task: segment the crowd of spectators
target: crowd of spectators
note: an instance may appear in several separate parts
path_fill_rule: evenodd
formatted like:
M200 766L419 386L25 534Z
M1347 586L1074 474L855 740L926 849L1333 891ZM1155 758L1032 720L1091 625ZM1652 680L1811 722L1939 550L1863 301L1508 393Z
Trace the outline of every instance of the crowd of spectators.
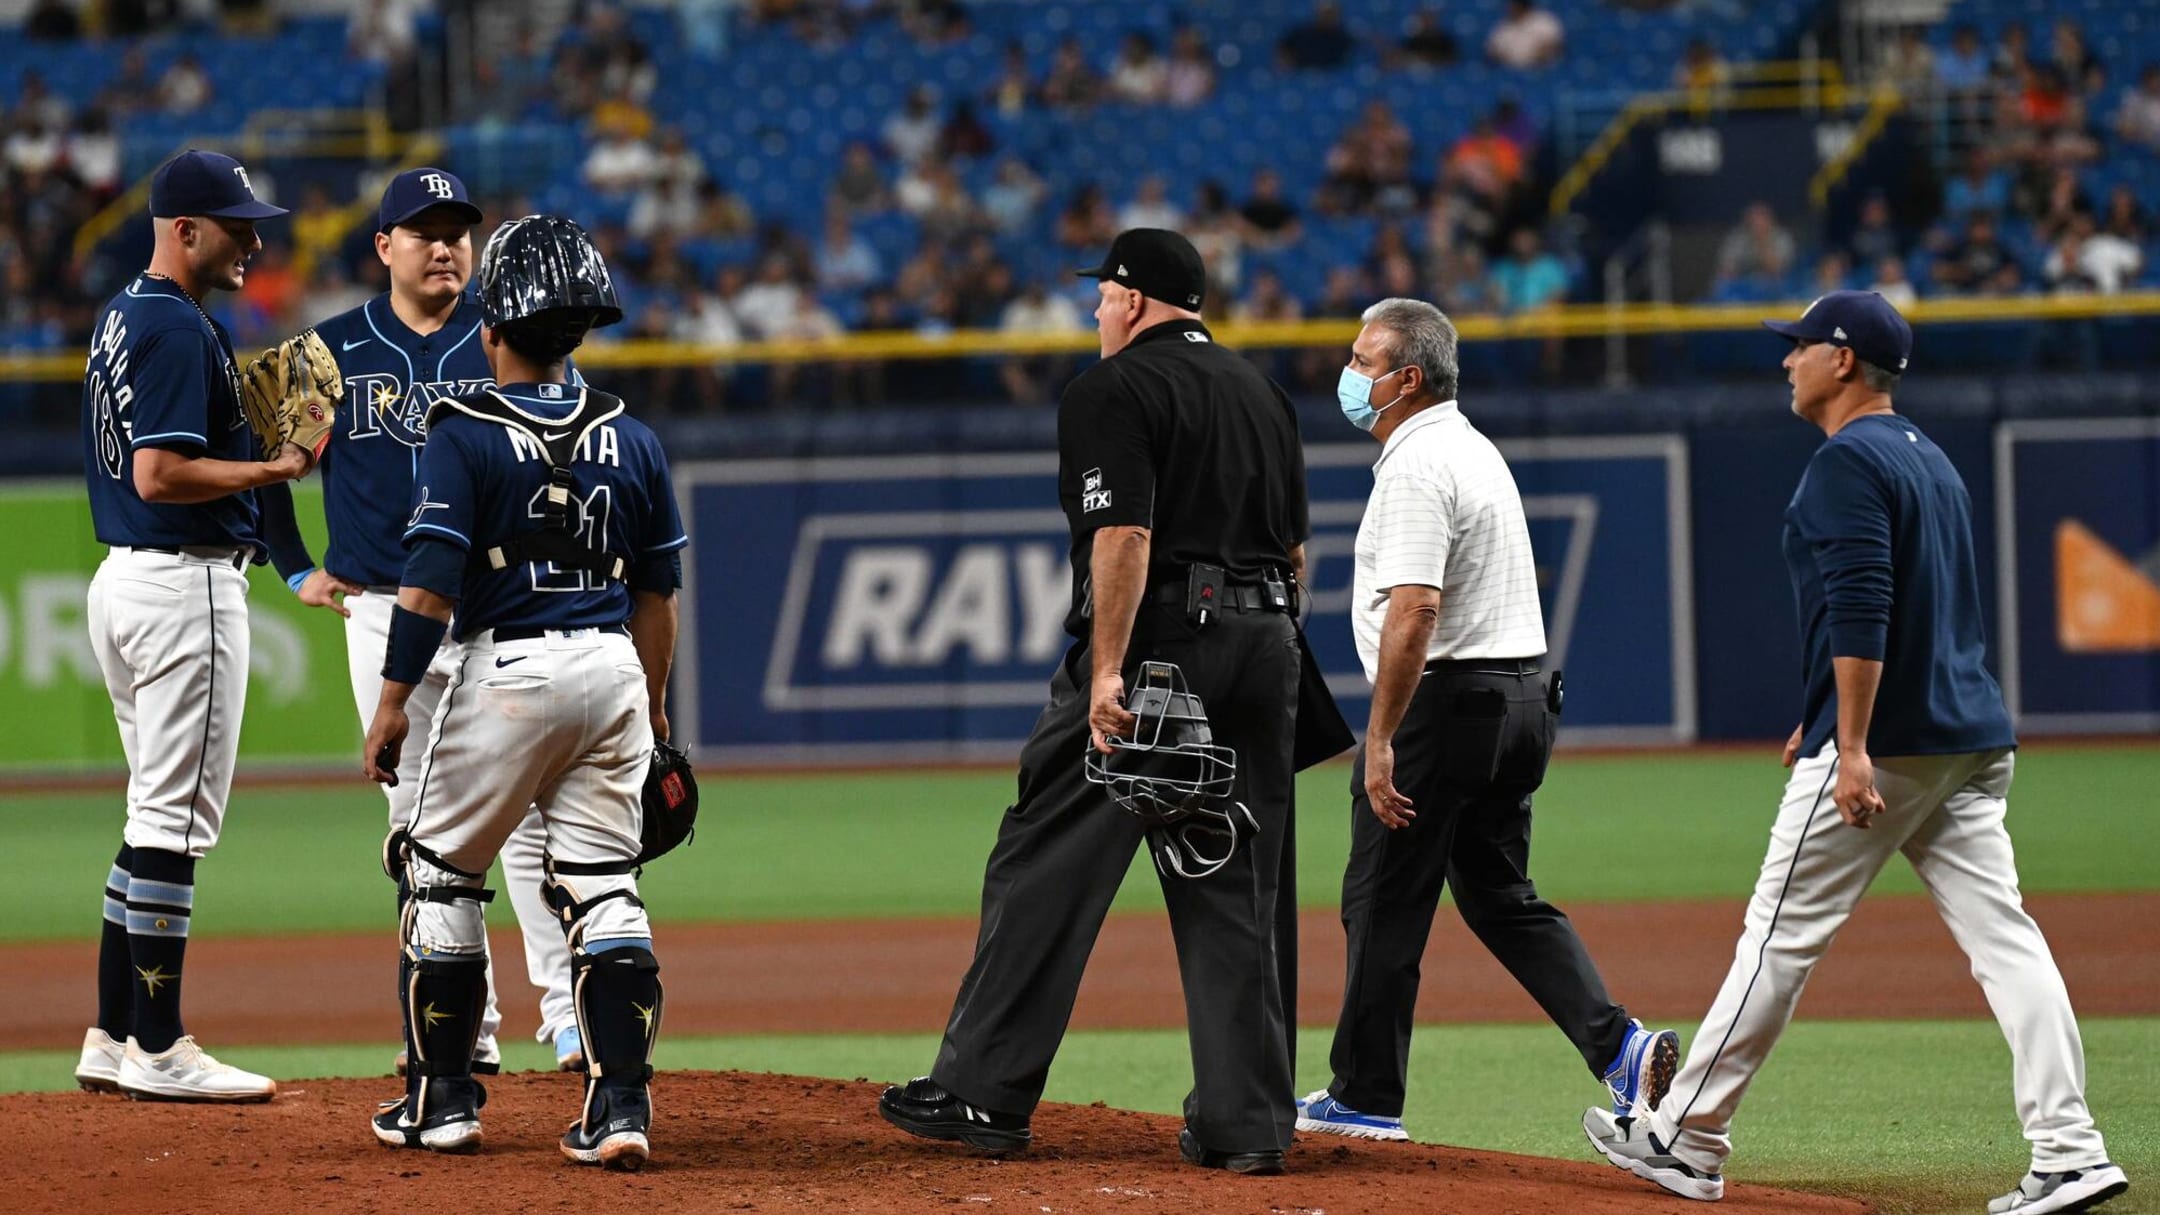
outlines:
M760 218L655 101L656 55L618 5L599 0L545 46L531 29L479 65L458 119L481 126L541 119L574 124L584 138L578 181L602 205L594 234L622 277L632 316L601 339L645 338L704 344L829 338L850 331L1077 333L1089 328L1087 292L1014 251L1054 245L1060 264L1085 264L1123 227L1175 227L1196 242L1210 267L1209 315L1255 321L1353 317L1377 295L1421 295L1457 315L1522 314L1565 300L1581 275L1545 229L1538 130L1519 104L1505 99L1446 140L1425 136L1376 96L1327 143L1284 148L1288 161L1244 177L1156 175L1077 181L1000 140L1014 116L1115 106L1183 109L1207 103L1236 62L1197 24L1126 34L1098 58L1070 37L1037 59L1016 43L982 80L914 88L875 131L841 152L825 193L788 216ZM1957 127L1963 166L1925 223L1872 196L1848 236L1816 245L1765 205L1751 207L1717 249L1716 296L1750 299L1868 285L1904 302L1925 294L2119 290L2143 276L2147 215L2127 188L2090 199L2080 175L2111 142L2160 150L2160 65L2106 117L2089 112L2107 75L2073 23L2061 21L2038 54L2015 27L1989 48L1968 28L1939 50L1917 35L1894 42L1883 68L1906 88L1938 96ZM0 144L0 273L11 289L0 320L15 347L71 342L89 315L69 234L122 184L114 126L145 106L180 114L207 103L216 84L185 54L153 74L138 49L96 103L72 108L26 76ZM1552 71L1565 57L1568 31L1550 9L1516 0L1470 46L1430 7L1390 30L1362 25L1328 0L1277 37L1267 72L1434 72L1474 55L1515 71ZM271 226L232 315L241 341L264 339L363 298L380 277L344 198L312 185L298 191L293 219ZM974 36L968 8L957 0L758 0L750 18L812 43L835 44L882 20L931 47ZM420 0L370 0L354 9L347 54L389 68L410 60ZM775 370L756 396L878 401L890 369L867 362ZM725 408L741 373L720 365L660 373L653 388L682 408ZM1021 403L1049 400L1072 360L1034 355L997 365L994 386ZM1674 87L1701 94L1725 89L1733 71L1709 41L1693 41L1673 66ZM689 3L677 14L686 40L701 47L720 37L713 4ZM63 3L44 0L25 33L68 38ZM1318 358L1293 360L1285 375L1324 388L1335 368ZM491 215L524 210L524 199L489 199Z
M999 142L988 117L1119 104L1179 109L1204 102L1216 89L1219 53L1203 28L1180 24L1162 41L1133 31L1100 63L1067 37L1035 71L1021 46L1006 47L999 72L976 89L914 87L871 138L844 147L821 206L788 223L760 222L676 130L651 114L639 68L651 58L627 28L597 7L554 58L554 77L590 136L582 183L628 210L624 224L602 226L607 248L619 251L637 300L630 323L608 335L691 341L814 339L844 331L890 328L932 334L981 328L1030 333L1085 330L1089 303L1070 279L1023 271L1000 250L1043 232L1073 265L1083 264L1124 227L1174 227L1195 240L1210 266L1212 315L1352 316L1379 291L1426 295L1466 313L1536 309L1564 296L1571 280L1565 263L1545 249L1530 180L1538 133L1518 105L1506 101L1452 143L1422 147L1386 103L1370 104L1323 154L1322 183L1309 198L1290 197L1281 172L1264 169L1243 183L1149 175L1127 182L1083 181L1053 193L1040 167ZM1451 63L1459 52L1433 11L1420 12L1392 39L1351 30L1337 5L1325 2L1278 40L1276 71L1320 70L1365 56L1393 71ZM1378 221L1373 247L1347 247L1315 296L1297 299L1276 274L1246 276L1245 261L1299 245L1308 215ZM759 4L757 16L808 40L841 38L895 6L800 2ZM1544 63L1560 49L1562 30L1549 13L1519 0L1496 29L1488 53L1505 63ZM1017 401L1040 402L1055 392L1058 360L1026 359L1002 367L999 384ZM966 9L951 5L898 5L903 29L932 42L966 29ZM861 366L784 387L873 400L881 385ZM669 378L668 387L699 409L724 404L730 377L719 373ZM920 244L897 254L864 238L864 227L904 215ZM680 251L715 241L740 252L700 274Z
M1876 192L1862 199L1855 224L1842 241L1829 241L1801 264L1800 243L1767 205L1754 204L1718 249L1716 296L1746 300L1850 286L1876 290L1902 305L1923 297L2119 293L2144 279L2153 218L2132 187L2118 181L2096 190L2091 168L2110 155L2160 153L2160 65L2146 66L2111 114L2097 113L2110 71L2092 51L2078 23L2063 17L2048 25L2045 50L2037 52L2025 26L2010 24L1990 47L1971 24L1955 28L1945 49L1931 48L1920 29L1906 30L1885 49L1882 70L1909 98L1926 104L1941 127L1933 133L1954 151L1956 167L1932 203L1911 216L1897 216L1890 197Z

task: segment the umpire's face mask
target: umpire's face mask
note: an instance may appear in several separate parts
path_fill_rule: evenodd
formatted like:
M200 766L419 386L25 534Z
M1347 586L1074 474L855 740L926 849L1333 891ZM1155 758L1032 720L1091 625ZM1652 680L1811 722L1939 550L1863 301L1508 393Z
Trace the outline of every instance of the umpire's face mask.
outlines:
M1363 431L1372 431L1380 415L1400 402L1403 397L1399 394L1385 405L1375 408L1371 402L1372 388L1379 382L1400 373L1404 368L1399 368L1377 377L1369 377L1346 365L1338 381L1338 400L1343 413L1350 423Z

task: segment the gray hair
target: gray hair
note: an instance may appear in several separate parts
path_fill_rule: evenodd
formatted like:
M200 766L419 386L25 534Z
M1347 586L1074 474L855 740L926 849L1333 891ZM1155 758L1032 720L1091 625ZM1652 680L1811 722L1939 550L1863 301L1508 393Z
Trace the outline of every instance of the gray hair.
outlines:
M1426 384L1435 392L1439 401L1456 397L1459 375L1457 330L1447 316L1435 306L1423 301L1399 297L1384 299L1365 310L1361 319L1367 325L1388 331L1392 339L1383 343L1396 367L1411 365L1418 367Z
M1863 381L1869 390L1886 394L1894 392L1901 379L1901 373L1896 372L1860 359L1859 364Z

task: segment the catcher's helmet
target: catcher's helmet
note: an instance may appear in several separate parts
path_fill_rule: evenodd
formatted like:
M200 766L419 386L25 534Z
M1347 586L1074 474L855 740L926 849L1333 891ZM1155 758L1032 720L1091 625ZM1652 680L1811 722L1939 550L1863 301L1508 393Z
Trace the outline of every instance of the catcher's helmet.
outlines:
M535 215L504 222L490 237L482 252L476 277L483 319L492 327L542 318L577 325L582 330L616 324L624 318L607 265L583 228L567 216Z
M1108 738L1109 755L1088 747L1084 757L1084 776L1104 788L1115 802L1150 826L1150 855L1165 876L1204 877L1227 864L1241 837L1258 833L1257 821L1242 803L1228 801L1237 769L1235 750L1215 744L1201 699L1187 689L1180 669L1170 662L1144 662L1125 706L1137 717L1133 739Z

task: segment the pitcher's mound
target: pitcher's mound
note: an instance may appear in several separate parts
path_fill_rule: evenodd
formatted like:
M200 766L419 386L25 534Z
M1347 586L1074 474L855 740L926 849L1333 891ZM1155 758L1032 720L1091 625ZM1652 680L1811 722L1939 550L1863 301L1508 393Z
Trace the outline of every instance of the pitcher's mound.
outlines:
M134 1212L349 1213L616 1212L835 1211L1048 1212L1375 1212L1670 1213L1687 1204L1598 1162L1569 1162L1411 1144L1375 1144L1301 1136L1282 1178L1245 1178L1187 1166L1177 1156L1177 1119L1106 1108L1045 1105L1034 1118L1035 1148L1004 1161L907 1137L876 1116L877 1085L747 1073L665 1073L655 1082L654 1158L641 1173L615 1175L562 1159L555 1139L576 1111L580 1090L576 1077L529 1073L490 1080L484 1146L478 1156L450 1157L380 1147L364 1124L378 1101L398 1094L395 1079L286 1081L275 1103L246 1107L159 1105L79 1093L0 1097L0 1141L10 1145L5 1209L15 1212ZM1722 1210L1852 1214L1860 1203L1735 1185Z

